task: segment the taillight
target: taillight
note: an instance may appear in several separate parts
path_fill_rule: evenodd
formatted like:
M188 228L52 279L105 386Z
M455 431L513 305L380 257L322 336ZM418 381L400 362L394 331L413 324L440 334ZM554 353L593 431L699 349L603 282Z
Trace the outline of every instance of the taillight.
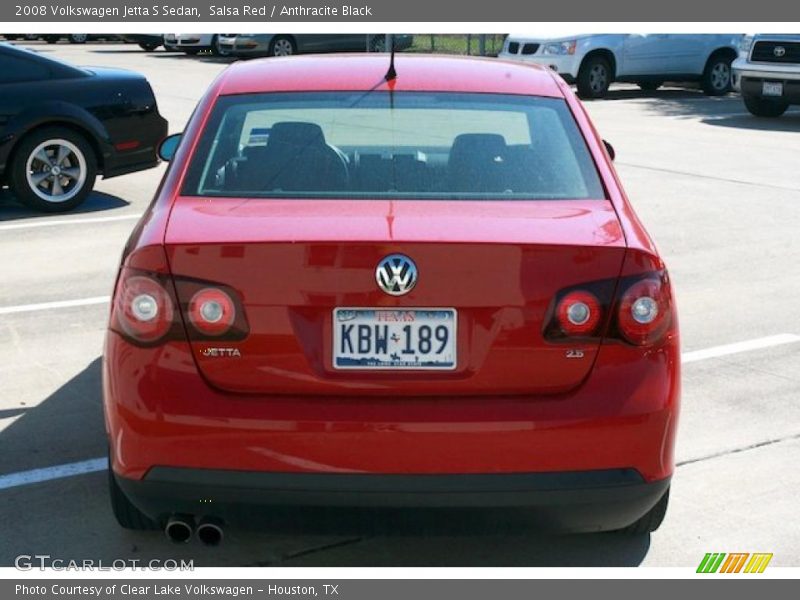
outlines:
M204 288L194 294L189 304L188 312L191 323L199 332L211 336L219 336L228 332L236 320L236 309L233 299L223 290L216 288Z
M216 341L237 341L248 337L249 328L239 295L230 287L212 282L177 276L170 276L163 248L156 246L148 246L131 253L127 258L119 276L112 306L110 328L123 336L131 343L141 346L153 346L170 340L199 341L212 339Z
M543 334L546 339L553 342L570 341L574 338L595 338L616 339L635 345L650 345L658 342L669 328L673 312L670 284L665 270L623 277L618 281L614 279L595 281L562 290L558 293L550 310Z
M629 342L638 345L647 345L657 340L665 331L671 311L671 300L668 287L663 277L654 274L631 284L621 290L617 311L617 323L620 334Z
M595 333L601 320L602 312L600 303L594 295L586 291L576 290L568 293L559 301L556 311L558 323L563 333L569 336L590 336Z
M159 341L167 335L174 323L175 307L171 296L164 285L157 278L144 275L134 274L126 268L123 272L114 308L114 319L123 333L139 343L151 344Z

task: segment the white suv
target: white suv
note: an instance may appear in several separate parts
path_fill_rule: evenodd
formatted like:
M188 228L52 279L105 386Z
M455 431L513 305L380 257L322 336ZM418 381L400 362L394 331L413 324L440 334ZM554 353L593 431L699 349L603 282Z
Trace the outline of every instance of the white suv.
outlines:
M800 34L761 34L753 36L745 36L741 41L739 58L733 63L734 77L733 83L736 90L741 92L746 107L754 115L762 117L777 117L783 114L791 104L800 104Z
M737 56L741 34L594 34L559 37L509 35L505 42L500 58L538 63L550 67L571 83L576 83L581 98L599 98L605 96L611 83L617 81L637 83L643 90L655 90L666 81L699 81L707 95L722 95L731 91L731 64Z

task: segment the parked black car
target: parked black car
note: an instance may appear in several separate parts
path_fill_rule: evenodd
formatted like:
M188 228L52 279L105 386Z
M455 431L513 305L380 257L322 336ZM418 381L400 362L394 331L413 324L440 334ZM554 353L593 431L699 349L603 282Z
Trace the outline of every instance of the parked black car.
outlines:
M152 52L164 44L163 34L122 34L121 37L124 42L129 43L134 43L139 45L139 47L148 52Z
M6 43L0 43L0 184L10 186L18 199L30 206L48 212L68 211L83 202L91 190L98 173L107 178L153 167L158 164L157 147L167 133L167 122L159 113L153 92L145 77L134 72L104 68L79 68Z

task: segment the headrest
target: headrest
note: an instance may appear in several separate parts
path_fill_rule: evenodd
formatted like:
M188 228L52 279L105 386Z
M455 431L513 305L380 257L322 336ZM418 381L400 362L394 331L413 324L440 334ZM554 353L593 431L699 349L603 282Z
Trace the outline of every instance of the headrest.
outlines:
M318 124L306 122L279 122L274 124L271 128L269 136L269 144L275 143L280 144L280 143L304 146L317 146L326 144L323 132Z
M466 156L495 159L502 160L506 150L506 143L504 137L498 134L470 133L459 135L455 138L451 149L450 160L455 158L463 160Z

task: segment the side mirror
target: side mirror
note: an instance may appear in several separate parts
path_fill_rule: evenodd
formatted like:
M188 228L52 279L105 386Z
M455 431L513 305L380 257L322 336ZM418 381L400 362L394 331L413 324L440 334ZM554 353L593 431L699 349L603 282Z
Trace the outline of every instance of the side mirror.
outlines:
M178 147L183 133L177 133L169 136L162 141L158 149L158 155L161 160L168 162L173 158Z
M614 161L616 155L614 147L607 141L603 139L603 143L612 161Z

